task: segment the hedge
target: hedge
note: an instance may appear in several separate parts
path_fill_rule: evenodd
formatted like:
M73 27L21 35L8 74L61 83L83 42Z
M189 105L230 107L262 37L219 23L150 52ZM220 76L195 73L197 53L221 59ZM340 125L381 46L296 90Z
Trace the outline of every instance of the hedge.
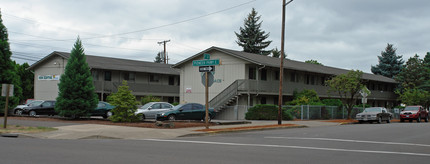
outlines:
M255 106L247 110L249 111L245 114L245 119L250 120L277 120L278 112L278 107L277 105L267 104L259 104ZM283 109L282 118L284 120L293 120L293 117L291 113L287 112L287 110L285 109Z

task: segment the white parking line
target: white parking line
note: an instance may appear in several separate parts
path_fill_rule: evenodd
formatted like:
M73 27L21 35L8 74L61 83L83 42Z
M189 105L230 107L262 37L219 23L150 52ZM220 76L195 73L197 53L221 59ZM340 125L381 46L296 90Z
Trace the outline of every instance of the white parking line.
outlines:
M310 138L292 137L265 137L263 138L281 139L301 140L317 140L330 141L347 142L364 143L379 144L396 145L414 146L426 147L430 147L430 145L422 144L407 143L389 142L372 141L354 140L341 139L323 138Z
M389 154L401 155L420 156L425 156L430 157L430 154L419 153L401 152L381 151L362 150L344 149L327 148L311 147L296 146L276 145L257 144L253 144L233 143L213 142L204 141L200 141L180 140L173 140L153 139L144 139L142 140L149 141L165 142L184 143L204 144L219 145L238 146L242 146L263 147L284 148L300 149L317 150L331 151L350 152L368 153Z

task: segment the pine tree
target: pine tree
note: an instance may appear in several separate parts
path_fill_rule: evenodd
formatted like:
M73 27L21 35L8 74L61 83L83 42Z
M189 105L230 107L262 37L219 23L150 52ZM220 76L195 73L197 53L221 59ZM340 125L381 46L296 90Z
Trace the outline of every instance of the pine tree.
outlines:
M238 39L236 42L239 46L243 47L243 51L246 52L258 54L263 55L268 55L272 52L270 51L272 50L266 51L264 49L269 46L272 41L265 41L269 36L270 33L265 34L265 32L260 29L262 22L259 22L261 16L257 16L258 13L256 12L254 8L253 8L251 12L248 16L244 21L244 28L240 27L240 34L235 32L236 35Z
M163 63L164 61L164 59L162 55L162 52L159 52L155 58L154 62L157 63Z
M393 78L400 73L401 70L404 62L401 55L400 56L396 55L396 48L393 48L393 44L388 43L387 46L384 51L381 52L381 56L378 56L379 62L380 63L375 66L371 66L371 70L373 74L381 75L386 77Z
M121 86L118 87L118 91L108 96L108 102L116 107L111 111L114 113L109 119L114 122L135 122L140 120L139 116L135 115L135 113L137 109L136 107L137 103L136 98L131 92L127 84L127 81L124 80Z
M10 50L10 46L8 40L8 34L7 29L3 24L1 15L1 11L0 14L0 92L2 88L1 84L13 84L14 86L14 95L10 97L9 98L8 109L12 109L17 105L19 104L19 98L22 94L22 90L19 84L19 76L17 76L16 71L14 64L14 63L11 59L12 54ZM6 97L4 97L0 96L0 113L3 113L5 107Z
M95 109L98 102L98 98L94 91L95 88L93 82L93 81L88 64L87 64L83 46L79 37L75 43L65 69L65 73L60 77L59 90L59 94L55 107L56 112L61 116L76 118L83 116L88 116L91 111Z
M276 48L275 48L271 50L272 57L279 58L281 57L281 51ZM284 59L286 59L287 55L284 51Z

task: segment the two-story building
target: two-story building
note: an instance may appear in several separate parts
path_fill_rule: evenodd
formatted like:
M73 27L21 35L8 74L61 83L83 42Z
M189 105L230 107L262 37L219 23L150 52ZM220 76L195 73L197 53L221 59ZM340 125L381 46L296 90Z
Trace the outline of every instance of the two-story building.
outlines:
M215 70L213 73L214 83L209 89L209 106L219 110L226 106L242 105L251 106L258 104L278 104L280 59L266 56L215 47L211 47L174 65L173 68L180 69L180 102L195 102L204 104L205 100L205 89L202 83L202 79L203 73L199 72L199 67L193 66L192 60L204 60L204 54L210 54L210 59L220 59L220 64L215 66ZM316 91L321 99L338 98L340 97L335 93L328 92L329 88L325 84L326 80L336 75L347 73L349 70L285 59L284 61L283 88L283 104L287 101L291 101L294 90L299 92L305 89L312 89ZM396 83L393 79L378 75L364 73L362 77L366 82L366 84L372 93L368 98L368 104L374 106L393 107L397 102L394 90Z
M129 88L138 100L145 96L150 95L160 97L162 101L171 102L179 102L179 71L170 67L173 65L149 62L114 58L86 55L86 59L93 77L95 87L95 91L101 101L106 100L106 97L110 94L117 91L117 87L121 85L123 80L127 80ZM70 53L60 52L55 51L32 65L28 68L34 71L34 98L42 100L55 100L58 95L58 86L59 80L64 71L67 61L70 57Z

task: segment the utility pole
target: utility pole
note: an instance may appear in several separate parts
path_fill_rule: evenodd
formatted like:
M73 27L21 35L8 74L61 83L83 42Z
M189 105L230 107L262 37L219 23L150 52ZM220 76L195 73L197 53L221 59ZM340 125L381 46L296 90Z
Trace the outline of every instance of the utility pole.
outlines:
M164 46L164 55L163 53L164 59L164 64L167 64L166 49L166 43L171 41L169 40L165 40L157 43L159 44L163 44Z
M283 84L283 75L284 51L284 44L285 26L285 14L286 6L294 0L291 0L286 3L286 0L283 0L282 9L282 21L281 46L281 56L280 61L281 59L280 66L279 81L280 81L279 85L279 89L278 106L278 118L277 116L278 121L278 125L281 125L282 123L282 108L283 96L282 92Z

